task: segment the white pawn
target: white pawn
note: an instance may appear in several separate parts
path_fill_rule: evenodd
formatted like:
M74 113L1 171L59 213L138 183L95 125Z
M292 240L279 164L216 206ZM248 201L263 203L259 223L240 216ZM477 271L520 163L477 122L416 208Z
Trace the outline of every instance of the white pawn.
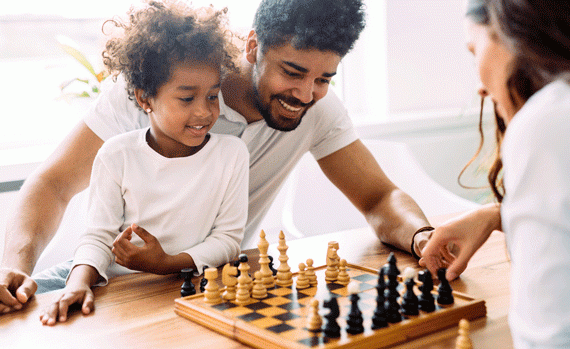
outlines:
M455 349L473 349L472 341L469 337L469 326L470 328L469 322L465 319L461 319L459 323L459 328L458 332L459 334L456 340L456 344Z
M306 270L305 274L309 280L309 284L312 286L316 286L318 282L317 281L317 277L314 270L313 264L313 260L311 259L307 259L306 264Z
M340 284L344 285L348 285L350 281L350 277L347 271L347 262L345 259L341 259L340 262L339 268L339 272L337 278L337 282Z
M323 321L321 317L318 312L319 310L319 300L314 298L310 301L309 305L310 309L309 308L309 313L307 317L307 329L312 332L316 332L321 331L321 329Z
M222 302L222 298L220 294L219 287L216 280L218 273L216 268L207 268L204 273L204 277L208 280L204 292L205 302L209 304L214 304Z
M263 275L261 271L256 271L254 275L255 280L253 282L252 297L258 299L262 299L267 297L267 290L263 282Z
M296 283L296 287L297 289L301 289L308 288L310 285L309 280L306 276L305 273L305 269L306 267L304 263L300 263L299 266L299 270Z

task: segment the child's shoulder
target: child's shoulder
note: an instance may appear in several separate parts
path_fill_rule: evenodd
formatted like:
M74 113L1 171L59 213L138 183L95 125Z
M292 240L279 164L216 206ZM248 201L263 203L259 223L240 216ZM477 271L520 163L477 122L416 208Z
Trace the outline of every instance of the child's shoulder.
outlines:
M247 149L245 142L241 139L233 135L212 133L211 135L212 139L216 144L216 145L230 147L234 147L243 149Z
M106 141L100 149L99 153L113 153L125 151L126 149L130 149L134 148L139 147L142 141L144 141L144 135L146 132L147 128L143 129L139 129L120 134L112 137Z

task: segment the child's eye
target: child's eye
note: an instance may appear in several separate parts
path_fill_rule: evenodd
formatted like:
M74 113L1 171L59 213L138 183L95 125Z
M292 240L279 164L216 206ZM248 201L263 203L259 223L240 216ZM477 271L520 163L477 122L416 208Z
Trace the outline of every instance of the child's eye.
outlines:
M186 98L180 98L181 101L186 102L192 102L194 99L194 97L188 97Z
M212 95L208 97L208 100L213 101L217 101L218 99L218 95L216 94L214 95Z

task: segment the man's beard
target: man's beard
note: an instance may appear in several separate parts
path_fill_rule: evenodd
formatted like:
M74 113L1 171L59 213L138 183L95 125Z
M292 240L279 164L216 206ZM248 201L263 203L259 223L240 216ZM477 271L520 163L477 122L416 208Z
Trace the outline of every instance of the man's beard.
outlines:
M301 115L298 119L294 119L279 118L279 116L274 117L270 111L270 103L266 105L262 105L260 93L255 85L254 87L254 100L257 109L264 119L268 126L279 131L286 131L284 132L295 130L299 125L306 112L315 102L314 100L306 104L293 97L289 97L277 94L270 96L270 101L279 99L288 104L294 107L301 107L305 108Z

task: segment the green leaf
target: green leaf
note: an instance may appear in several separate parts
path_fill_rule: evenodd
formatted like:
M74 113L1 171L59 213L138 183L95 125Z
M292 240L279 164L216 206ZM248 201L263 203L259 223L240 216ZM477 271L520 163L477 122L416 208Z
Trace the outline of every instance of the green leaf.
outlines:
M97 77L97 74L89 61L82 52L81 53L76 44L70 38L63 36L57 36L58 41L63 50L74 58L90 72L93 76Z

